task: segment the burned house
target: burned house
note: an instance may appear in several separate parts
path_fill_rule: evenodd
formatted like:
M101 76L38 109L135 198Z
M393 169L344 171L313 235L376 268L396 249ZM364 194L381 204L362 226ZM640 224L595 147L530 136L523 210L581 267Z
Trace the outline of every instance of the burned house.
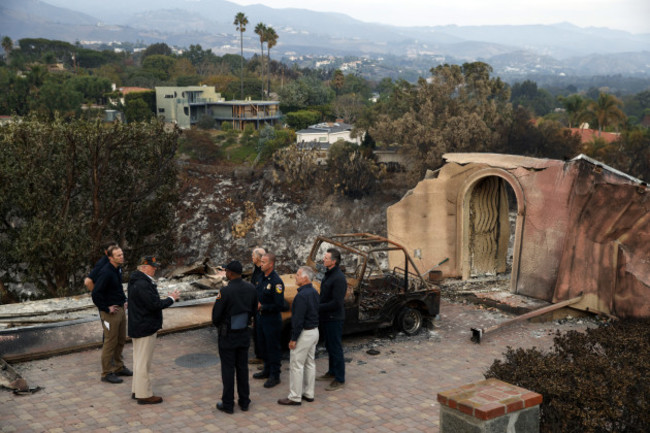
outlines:
M511 292L551 302L559 302L585 294L575 308L624 317L650 317L650 191L645 183L583 155L568 161L551 160L509 155L468 153L464 154L444 154L446 164L423 180L397 203L388 208L388 237L404 245L417 260L420 269L430 269L446 258L450 259L439 267L445 277L468 279L480 275L491 275L510 272Z

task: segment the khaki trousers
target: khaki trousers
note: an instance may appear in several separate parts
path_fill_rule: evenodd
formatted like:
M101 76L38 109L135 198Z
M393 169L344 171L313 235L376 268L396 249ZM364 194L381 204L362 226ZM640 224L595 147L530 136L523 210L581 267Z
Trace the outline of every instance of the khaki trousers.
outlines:
M132 338L133 350L133 370L132 391L138 399L151 397L153 394L150 377L150 370L157 334L140 338Z
M122 353L126 340L126 316L125 311L121 306L116 313L112 314L100 310L100 317L102 324L104 339L101 356L102 372L101 376L104 377L110 373L115 373L121 370L124 366Z
M315 351L319 336L318 328L310 330L303 329L296 343L296 348L290 352L290 390L289 399L296 402L301 402L303 396L310 398L314 398L315 375L316 371L315 360Z

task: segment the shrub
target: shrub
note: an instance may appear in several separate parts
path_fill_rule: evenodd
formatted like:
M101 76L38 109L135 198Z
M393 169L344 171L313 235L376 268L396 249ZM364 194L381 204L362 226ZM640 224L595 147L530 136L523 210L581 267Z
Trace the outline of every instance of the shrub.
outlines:
M650 432L650 344L650 319L622 321L588 330L584 333L573 331L555 337L554 346L547 354L535 349L509 349L505 354L505 361L496 360L485 374L486 378L496 378L534 391L544 395L541 407L541 432L572 432L589 433L612 432Z

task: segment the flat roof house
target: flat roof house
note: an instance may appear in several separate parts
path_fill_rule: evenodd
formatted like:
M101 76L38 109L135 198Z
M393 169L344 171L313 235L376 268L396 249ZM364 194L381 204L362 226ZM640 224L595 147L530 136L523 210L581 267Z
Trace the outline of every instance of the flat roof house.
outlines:
M267 101L239 100L227 101L212 86L187 86L183 87L156 87L156 98L157 116L163 117L165 121L175 123L181 128L186 129L197 123L202 116L209 115L219 124L223 122L230 122L235 130L242 130L250 123L257 129L267 124L273 125L280 120L282 114L279 109L279 101Z
M312 125L305 129L300 130L296 132L297 143L327 143L332 144L341 139L350 142L360 145L361 143L360 138L351 138L352 125L340 122L325 122L313 125Z

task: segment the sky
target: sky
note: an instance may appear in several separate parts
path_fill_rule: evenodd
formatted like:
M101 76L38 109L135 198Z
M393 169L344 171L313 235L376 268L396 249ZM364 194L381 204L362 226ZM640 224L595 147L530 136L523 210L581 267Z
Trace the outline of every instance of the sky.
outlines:
M650 0L477 0L237 0L229 0L240 5L262 4L274 8L299 8L319 11L343 13L361 21L406 26L441 25L500 25L551 24L566 22L582 27L606 27L636 33L650 33Z

